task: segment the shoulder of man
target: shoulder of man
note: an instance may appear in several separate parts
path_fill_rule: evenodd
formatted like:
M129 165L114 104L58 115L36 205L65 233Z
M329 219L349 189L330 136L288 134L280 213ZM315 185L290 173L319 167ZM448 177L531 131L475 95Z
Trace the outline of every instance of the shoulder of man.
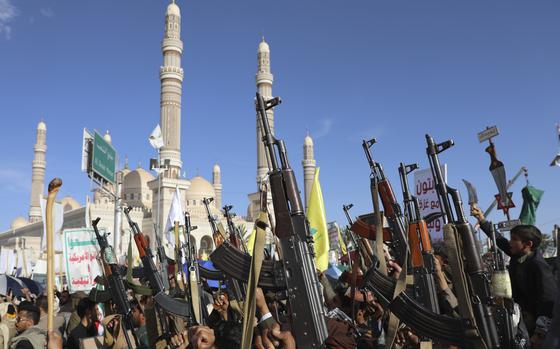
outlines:
M545 260L541 252L537 250L533 254L528 260L528 261L532 267L533 268L544 270L548 272L552 272L552 268L551 267Z
M30 341L24 339L18 342L17 343L13 349L34 349L34 348Z

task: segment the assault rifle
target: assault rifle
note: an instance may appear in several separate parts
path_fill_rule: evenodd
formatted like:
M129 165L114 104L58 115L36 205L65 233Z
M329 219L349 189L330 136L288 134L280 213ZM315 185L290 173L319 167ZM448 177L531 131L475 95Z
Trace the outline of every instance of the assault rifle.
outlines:
M200 280L200 268L196 256L195 246L191 246L191 237L192 231L197 229L197 226L192 226L189 213L185 211L185 227L184 232L185 242L184 246L186 250L186 258L188 265L188 276L185 283L187 286L185 291L187 300L191 307L192 314L191 319L191 323L196 323L196 318L200 319L200 325L204 325L207 323L208 313L206 308L201 301L198 301L199 306L194 310L194 303L192 298L193 292L193 287L196 287L198 292L196 292L201 300L202 300L203 289ZM194 283L191 285L191 278L193 278ZM198 317L194 315L198 313Z
M219 247L225 241L225 237L219 229L217 225L216 220L212 214L211 214L209 206L212 201L214 201L214 198L210 197L211 198L203 198L203 203L205 207L207 212L207 216L212 230L214 243L216 247Z
M460 303L459 310L461 316L473 322L487 347L496 348L500 347L495 320L490 308L494 303L489 280L482 266L481 260L476 243L473 229L465 216L459 191L446 185L442 174L438 155L455 144L450 140L437 144L430 135L426 135L427 147L427 153L441 209L444 213L443 218L446 228L451 233L446 236L450 236L458 240L452 245L446 242L447 246L459 255L454 271L454 285L458 293L458 299ZM463 268L462 260L466 261ZM465 304L460 302L470 302Z
M165 289L163 285L162 276L155 266L152 252L143 234L140 230L137 223L132 221L129 213L133 208L129 206L123 210L133 234L134 238L144 270L144 274L150 284L154 294L154 299L158 306L166 312L185 318L189 318L191 316L190 305L183 300L176 299L171 297L165 293ZM167 321L162 321L162 325L164 328L164 334L170 334L167 325L166 327Z
M131 306L127 298L126 292L123 280L119 274L119 268L113 248L109 244L107 240L107 235L102 235L100 234L97 226L101 218L99 216L91 222L100 248L100 255L104 273L108 286L112 301L115 306L117 313L121 314L124 325L124 334L128 347L132 348L132 342L129 336L128 330L132 331L135 345L139 347L137 339L134 334L134 326L132 320L132 311Z
M418 300L422 305L436 313L439 313L439 304L436 285L434 279L434 257L426 222L422 219L417 198L410 193L407 175L419 167L417 164L406 165L400 162L399 171L403 195L403 202L405 215L408 219L408 238L414 281L414 298Z
M230 212L233 207L232 205L225 205L223 208L224 212L224 216L227 222L229 233L229 239L232 244L233 245L240 250L247 253L247 248L244 240L239 231L233 222L233 218L236 214Z
M502 347L507 348L521 348L525 347L524 343L525 339L516 335L514 322L513 318L514 314L514 303L512 296L511 281L507 270L502 252L498 247L496 241L496 228L492 225L491 234L492 243L493 267L492 284L496 301L495 304L495 314L499 337Z
M270 165L269 180L273 203L276 222L275 234L279 239L279 243L283 258L283 265L289 310L288 318L298 348L317 348L322 347L328 335L323 307L323 297L321 293L313 257L312 237L304 214L300 196L293 170L290 167L284 142L275 138L271 131L266 111L281 103L278 97L266 100L257 92L256 97L256 106L261 122L264 145L269 154Z
M446 222L454 222L445 226L446 242L448 253L454 253L454 258L450 258L453 270L454 287L457 292L459 307L460 319L436 313L426 308L406 292L401 292L393 300L392 298L395 282L384 277L375 267L370 268L365 278L366 287L373 291L381 304L387 308L416 333L434 340L471 349L480 349L499 348L496 329L493 317L489 310L492 300L487 278L482 271L478 252L475 245L473 232L464 215L459 194L456 189L449 188L444 182L439 163L438 154L452 145L451 141L440 144L435 144L432 138L427 135L428 145L427 152L429 156L431 168ZM448 194L452 196L458 218L454 218L451 212L452 207ZM455 237L460 238L462 245L460 250ZM456 255L462 250L461 256ZM465 259L466 265L462 266Z
M373 259L372 261L373 251L371 247L368 240L361 237L355 235L351 228L354 224L354 223L348 211L353 207L353 204L349 204L347 205L343 205L343 210L348 221L347 233L351 240L357 253L362 257L364 269L363 267L364 272L373 265ZM349 260L351 258L349 253Z
M370 140L363 140L362 146L364 150L370 169L370 188L373 202L376 194L373 189L377 183L379 195L381 199L385 215L387 218L392 232L391 236L392 246L397 261L399 265L403 266L403 262L408 252L406 234L405 219L400 206L396 199L391 185L389 181L386 177L383 169L381 165L373 160L370 149L376 142L375 138ZM382 224L380 221L378 224Z
M209 204L214 200L211 196L210 198L203 198L203 202L205 206L208 215L208 219L212 230L214 243L215 243L216 247L219 247L225 243L225 235L221 226L221 222L219 227L216 221L216 218L211 215ZM237 300L240 301L244 299L245 292L244 285L240 283L237 279L231 278L226 278L226 283L231 292L230 297L231 296Z
M160 262L162 276L163 286L166 290L170 288L169 284L168 267L168 263L167 256L165 252L165 250L161 242L161 239L157 233L157 229L155 234L157 247L157 255Z

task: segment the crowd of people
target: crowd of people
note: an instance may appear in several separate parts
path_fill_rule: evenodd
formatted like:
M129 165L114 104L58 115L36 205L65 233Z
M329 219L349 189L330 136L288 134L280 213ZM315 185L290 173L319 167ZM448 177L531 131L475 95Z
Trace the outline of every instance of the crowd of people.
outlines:
M63 348L71 349L108 347L121 349L129 346L123 339L123 316L117 314L110 298L101 303L94 293L88 294L81 292L70 294L66 290L56 293L54 311L54 331L47 332L48 301L46 295L33 295L26 288L21 296L4 295L0 308L0 349ZM243 332L243 299L234 299L227 289L212 289L207 284L201 302L207 299L209 314L199 325L190 324L185 319L161 312L152 296L136 294L131 290L126 291L130 303L133 328L128 333L134 345L141 349L156 348L228 349L241 347ZM498 233L497 246L510 258L508 267L515 305L519 315L515 324L516 334L524 348L539 349L552 324L558 274L543 258L538 248L542 238L541 232L535 226L519 225L511 230L510 241ZM376 300L374 294L360 283L365 275L351 275L361 269L348 269L336 281L319 272L319 280L323 291L328 337L325 343L326 348L362 349L384 348L388 313ZM283 317L288 311L285 301L279 299L275 293L257 288L256 295L256 315L254 322L253 348L264 349L275 348L296 349L296 342L290 328L284 325ZM443 243L434 243L435 268L434 275L441 313L453 317L457 317L458 301L453 288L453 276L448 264L448 257ZM401 324L396 337L396 346L400 348L419 348L424 336ZM477 207L472 207L471 214L478 219L482 230L491 236L493 228ZM387 252L386 257L391 276L397 279L402 269ZM174 274L170 273L171 294L181 298L183 291L176 281ZM434 342L434 348L455 348L457 347ZM168 322L164 327L162 321Z

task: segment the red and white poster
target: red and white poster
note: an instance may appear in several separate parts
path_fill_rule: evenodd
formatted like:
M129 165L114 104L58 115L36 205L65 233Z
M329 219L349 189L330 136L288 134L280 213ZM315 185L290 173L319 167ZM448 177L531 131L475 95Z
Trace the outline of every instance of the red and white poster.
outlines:
M417 197L421 216L425 217L430 214L436 212L441 212L440 207L440 202L439 202L431 170L432 169L429 168L425 169L414 171L414 180L413 195ZM442 217L428 223L428 229L432 240L436 240L443 239L443 221ZM440 165L444 180L447 184L447 164Z

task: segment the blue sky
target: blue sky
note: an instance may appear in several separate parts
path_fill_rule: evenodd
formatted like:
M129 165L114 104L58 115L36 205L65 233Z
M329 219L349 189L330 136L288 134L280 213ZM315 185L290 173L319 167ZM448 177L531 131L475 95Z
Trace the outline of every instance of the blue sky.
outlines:
M460 179L465 177L477 187L481 206L487 206L497 191L488 169L489 158L475 134L490 125L498 125L502 134L495 140L498 154L511 176L522 166L528 166L531 184L545 191L538 213L538 224L547 234L560 219L558 207L560 169L547 166L559 148L554 125L560 121L559 87L560 75L560 2L555 0L529 1L500 0L444 1L433 0L413 1L284 1L275 4L259 1L181 1L184 74L182 156L188 178L198 173L210 179L213 163L221 164L224 202L233 204L238 214L244 214L248 204L247 193L254 192L256 167L254 98L257 46L263 34L270 45L275 94L285 101L276 111L276 135L285 140L302 189L301 171L302 145L307 129L314 138L316 159L321 169L321 179L328 219L343 222L342 203L354 202L356 214L371 210L368 167L360 145L362 138L379 138L373 154L383 165L400 198L397 168L399 162L417 162L426 169L425 133L431 133L439 142L452 137L457 144L440 158L449 165L449 184L460 188L466 201L467 195ZM159 120L159 89L158 70L162 60L160 46L163 32L166 1L144 0L132 1L0 0L0 117L2 121L0 184L0 230L5 230L16 215L27 216L35 126L43 117L48 127L47 181L57 175L65 181L60 196L71 195L83 203L92 186L80 169L81 128L109 130L122 160L127 154L132 168L155 155L146 138ZM522 202L519 192L524 184L523 178L514 186L515 217Z

